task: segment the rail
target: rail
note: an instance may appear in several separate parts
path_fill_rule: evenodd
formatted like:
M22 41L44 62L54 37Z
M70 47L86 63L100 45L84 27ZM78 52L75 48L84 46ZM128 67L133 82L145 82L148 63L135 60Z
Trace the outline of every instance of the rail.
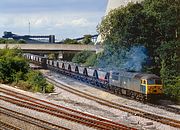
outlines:
M21 101L14 98L12 98L5 96L1 96L0 99L8 102L31 109L42 112L50 114L56 116L60 118L63 118L80 123L88 126L100 129L110 130L113 129L133 129L135 128L128 127L124 125L122 125L118 123L112 122L114 121L107 120L94 116L91 115L91 116L85 113L82 114L82 113L78 111L72 110L71 109L71 113L70 113L66 111L66 112L62 110L52 107L48 106L44 104L40 103L39 102L44 102L43 100L38 99L25 95L18 93L17 92L13 94L14 93L9 91L11 90L4 91L4 87L2 91L2 88L0 91L9 95L14 96L17 98L21 98ZM73 111L79 114L72 114L72 111ZM58 107L62 107L60 106L58 105ZM67 110L69 109L70 111L69 107ZM46 103L48 103L47 101ZM51 102L50 104L52 104ZM22 101L23 100L25 101Z

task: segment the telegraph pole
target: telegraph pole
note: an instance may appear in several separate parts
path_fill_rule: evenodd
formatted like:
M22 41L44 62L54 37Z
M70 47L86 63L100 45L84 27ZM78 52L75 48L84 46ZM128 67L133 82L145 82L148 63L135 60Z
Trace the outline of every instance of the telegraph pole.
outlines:
M30 20L28 24L29 26L29 36L30 34Z

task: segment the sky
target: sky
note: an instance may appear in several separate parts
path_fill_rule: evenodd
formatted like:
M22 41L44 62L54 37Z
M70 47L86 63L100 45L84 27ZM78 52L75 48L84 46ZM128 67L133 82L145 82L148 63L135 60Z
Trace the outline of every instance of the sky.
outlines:
M29 22L30 24L30 35L56 35L56 40L60 40L68 38L77 38L82 36L86 34L97 34L96 27L101 22L102 18L105 14L106 9L108 0L0 0L0 36L2 36L4 31L10 31L16 34L25 35L29 34Z

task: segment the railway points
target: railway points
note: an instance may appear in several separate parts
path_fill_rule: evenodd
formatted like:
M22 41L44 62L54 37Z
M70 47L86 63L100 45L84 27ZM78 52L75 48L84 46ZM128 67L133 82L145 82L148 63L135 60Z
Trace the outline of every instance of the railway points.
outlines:
M90 116L88 114L84 114L79 112L79 115L83 115L85 116L78 117L78 114L74 115L72 113L73 110L71 110L71 113L68 113L63 111L56 108L56 109L52 107L48 106L44 106L46 105L40 103L41 100L36 99L35 99L32 97L27 96L19 93L18 95L16 92L16 94L11 91L11 93L9 90L5 92L5 91L6 90L1 88L1 92L5 93L14 97L19 98L20 99L17 99L5 96L1 96L0 98L5 101L10 102L14 104L38 111L50 114L56 116L60 118L65 118L69 120L73 121L89 126L94 127L100 129L105 129L109 130L114 129L131 129L131 127L128 127L111 121L99 118L98 118L95 116L91 117L93 116L88 117ZM36 102L36 100L40 101L38 102ZM78 113L76 110L75 113ZM90 117L92 119L89 119ZM60 107L62 106L57 106ZM48 103L47 101L46 103ZM134 129L133 127L132 129ZM22 101L23 100L25 101Z

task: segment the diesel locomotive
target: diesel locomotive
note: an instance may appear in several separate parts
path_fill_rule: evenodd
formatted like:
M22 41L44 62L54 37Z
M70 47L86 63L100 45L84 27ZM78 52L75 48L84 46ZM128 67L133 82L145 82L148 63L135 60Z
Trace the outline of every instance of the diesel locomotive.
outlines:
M47 68L55 71L59 73L64 74L71 77L76 79L96 86L113 93L117 95L125 95L134 99L142 101L149 100L153 100L162 95L163 91L163 88L161 80L157 75L153 74L149 74L134 72L118 71L111 71L107 72L100 69L91 68L82 66L79 65L71 62L68 62L56 60L49 60L46 58L41 56L29 54L24 54L24 57L28 59L32 62L40 65L44 68Z

